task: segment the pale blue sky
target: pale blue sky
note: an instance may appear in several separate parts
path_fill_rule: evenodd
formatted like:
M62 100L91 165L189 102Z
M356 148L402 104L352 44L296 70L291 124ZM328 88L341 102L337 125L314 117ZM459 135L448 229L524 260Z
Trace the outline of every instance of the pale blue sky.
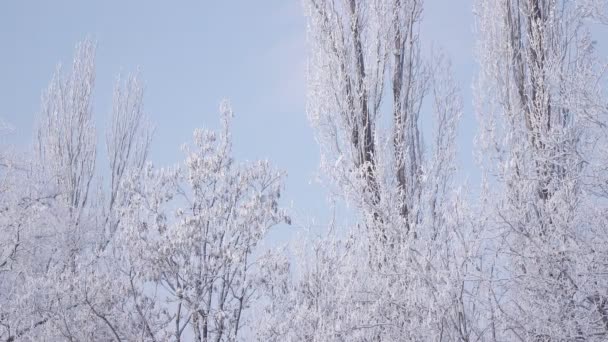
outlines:
M25 1L3 1L0 8L0 116L17 128L9 141L19 145L29 144L35 117L40 109L40 94L48 83L57 63L70 64L75 44L88 35L97 41L97 71L94 106L98 128L102 130L111 105L111 93L116 74L135 70L139 65L146 85L145 108L156 127L151 157L157 165L176 163L183 158L178 146L190 141L194 127L218 127L218 103L225 97L231 101L236 114L233 133L236 157L244 161L267 157L277 167L288 172L285 197L300 213L324 217L327 213L324 191L312 181L319 163L318 148L305 114L306 25L300 0L222 1L67 1ZM462 89L465 110L459 139L461 174L473 183L478 181L478 173L473 165L472 150L476 125L471 103L471 83L474 73L472 0L426 0L422 33L424 44L442 48L452 59L456 79Z

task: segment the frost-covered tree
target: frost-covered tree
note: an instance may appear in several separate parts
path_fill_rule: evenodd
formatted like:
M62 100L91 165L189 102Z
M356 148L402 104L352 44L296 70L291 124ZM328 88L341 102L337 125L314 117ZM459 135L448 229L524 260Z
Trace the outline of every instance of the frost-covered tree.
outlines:
M107 152L110 169L110 187L109 196L107 200L105 217L106 221L106 244L111 240L118 224L115 210L122 205L121 184L127 174L132 173L138 174L143 171L146 162L152 135L151 125L146 120L143 108L143 86L138 75L130 75L124 80L119 78L114 89L111 124L106 137Z
M193 147L185 148L186 160L178 167L156 170L147 161L151 132L143 107L143 85L137 74L116 81L106 140L109 174L97 168L97 143L91 102L94 79L95 44L86 40L77 46L72 69L66 74L59 68L43 98L42 111L35 135L34 151L19 158L2 149L0 174L0 339L8 341L68 340L73 341L178 341L189 337L199 341L234 341L248 328L250 317L244 314L259 295L257 246L271 227L285 220L285 213L278 205L283 175L264 161L243 164L233 161L230 132L231 108L226 104L222 106L222 132L195 130Z
M440 219L440 209L433 213L434 206L444 204L451 190L450 183L454 168L456 126L462 109L457 90L450 77L448 63L437 58L430 62L422 57L419 38L419 28L422 11L422 1L311 1L305 2L309 19L309 37L311 45L308 112L322 147L322 169L338 187L341 195L361 209L371 243L378 244L378 252L387 251L401 239L427 234L433 236L435 227L431 226L424 233L418 225L424 219ZM421 113L434 121L436 130L428 144L432 151L426 151L419 121ZM435 110L422 110L425 99Z
M606 340L608 331L606 267L607 243L605 194L602 190L606 181L605 167L606 155L606 94L602 88L604 65L597 59L589 24L595 20L605 20L605 4L601 1L514 0L478 0L476 6L479 40L477 54L481 66L476 95L482 125L480 139L485 167L492 190L484 193L488 200L485 210L492 219L487 223L498 238L488 246L498 256L490 270L492 319L495 339L552 341L559 340Z
M3 235L13 241L11 268L4 271L2 284L7 295L2 304L2 335L8 339L25 338L49 338L69 335L68 327L79 314L75 314L78 309L73 296L64 290L73 288L72 280L78 272L78 260L92 240L90 225L91 214L90 197L95 165L95 135L92 123L91 94L94 81L94 46L89 40L78 45L71 72L65 76L58 70L43 97L42 112L33 155L12 163L11 183L6 195L10 202L5 208L7 214Z
M42 108L30 153L17 153L0 145L0 341L108 341L231 341L255 338L265 341L397 341L600 341L608 339L608 103L604 87L606 65L597 56L590 23L607 21L605 0L476 0L479 72L474 96L481 124L479 144L485 175L478 208L469 204L454 180L457 126L463 107L446 58L423 54L420 40L423 0L304 0L310 40L308 113L321 147L321 170L333 195L348 206L352 224L345 231L332 221L323 237L297 239L294 249L264 252L259 246L273 226L289 220L279 205L284 175L265 161L238 163L233 159L230 125L233 114L228 103L221 104L221 131L195 130L193 145L183 147L185 161L173 167L155 168L147 161L152 132L143 107L143 86L138 74L117 79L106 135L107 169L100 167L92 100L95 77L95 45L89 39L79 44L70 70L58 69L42 99ZM423 122L432 122L433 130L425 133ZM0 120L0 138L8 128Z
M96 185L102 186L96 175L96 132L93 124L92 99L95 46L89 39L78 44L71 70L65 75L59 67L43 97L42 110L35 135L34 152L17 159L16 155L10 155L3 160L2 233L2 262L0 312L0 336L7 340L55 340L59 339L76 340L106 339L115 337L107 320L91 303L106 302L112 299L112 291L104 291L95 272L107 258L100 258L99 247L108 243L108 235L105 231L105 223L115 216L110 205L105 204L101 189L95 189ZM143 116L134 112L141 109L141 87L133 80L120 96L115 96L113 115L115 124L109 132L121 142L109 144L114 152L111 177L113 181L134 164L142 165L149 139L134 139L133 136L146 135ZM113 166L127 164L119 169ZM115 305L121 302L114 298Z
M467 208L456 191L452 177L455 170L455 140L457 125L462 109L457 89L450 76L449 63L439 58L424 58L420 47L419 29L423 7L422 0L374 1L336 0L305 0L309 24L310 47L308 112L321 146L321 167L338 195L354 208L359 223L350 239L340 240L333 237L312 244L309 266L291 278L276 280L278 285L270 287L270 294L286 304L269 306L269 317L290 317L291 323L282 330L267 321L260 337L278 340L466 340L480 335L475 326L476 318L470 298L474 286L467 284L467 276L478 245L466 216ZM423 115L436 126L425 146L420 121ZM283 293L274 288L286 288Z
M147 337L156 340L180 340L187 330L196 341L235 341L247 323L243 314L258 294L256 271L260 268L254 255L256 247L271 227L285 220L285 213L278 206L283 175L264 161L242 164L236 163L231 155L230 121L233 113L226 103L222 108L222 129L219 135L212 131L196 130L194 134L194 146L185 148L186 158L184 164L176 168L154 170L149 166L140 178L126 182L127 204L121 208L120 247L132 268L126 272L132 272L142 293L146 293L145 287L152 283L160 288L171 325L159 335L147 328ZM142 309L138 308L143 326L148 324Z

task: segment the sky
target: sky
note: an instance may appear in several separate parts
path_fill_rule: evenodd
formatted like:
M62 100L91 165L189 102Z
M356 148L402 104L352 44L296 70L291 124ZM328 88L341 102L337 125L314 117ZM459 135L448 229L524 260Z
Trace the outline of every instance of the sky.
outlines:
M170 165L182 160L181 145L191 141L194 127L215 128L219 126L218 104L224 99L231 101L235 116L233 123L234 151L238 161L268 159L278 168L287 171L284 196L286 206L294 205L297 216L327 218L330 213L326 191L315 181L319 163L319 149L306 116L306 66L307 56L306 21L300 0L152 1L25 1L2 1L0 10L0 116L15 128L7 142L19 146L30 145L35 119L40 110L40 98L58 63L70 66L76 43L88 36L97 42L95 95L93 105L100 143L111 107L112 88L119 72L125 74L139 69L145 84L144 107L156 129L151 149L151 159L157 166ZM425 49L442 49L452 60L455 79L462 91L464 110L458 140L459 182L478 183L479 172L474 162L473 151L476 120L472 108L471 85L475 72L472 0L426 0L421 34Z

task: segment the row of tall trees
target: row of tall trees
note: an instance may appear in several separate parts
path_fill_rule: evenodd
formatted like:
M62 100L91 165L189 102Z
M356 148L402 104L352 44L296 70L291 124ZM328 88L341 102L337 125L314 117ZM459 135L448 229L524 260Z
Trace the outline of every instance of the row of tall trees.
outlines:
M330 222L327 235L292 244L289 249L263 250L258 245L275 225L291 221L279 202L284 174L265 162L239 163L231 157L231 106L222 103L220 131L195 130L193 145L184 147L185 161L172 167L156 168L147 159L153 130L143 108L143 88L138 74L117 79L105 142L108 164L99 162L91 101L95 76L95 45L88 39L78 45L71 70L58 69L44 95L31 153L17 154L4 146L0 152L0 336L1 340L230 341L238 340L303 341L602 341L608 339L608 131L608 103L604 87L604 62L597 54L591 32L592 24L606 22L605 3L600 0L479 0L475 2L478 74L473 93L479 120L478 150L484 177L478 197L464 191L455 179L458 124L464 107L447 58L421 49L420 28L424 6L423 0L304 0L310 40L308 113L321 147L321 172L335 199L352 207L352 226L342 227ZM432 131L423 130L422 120L433 122Z

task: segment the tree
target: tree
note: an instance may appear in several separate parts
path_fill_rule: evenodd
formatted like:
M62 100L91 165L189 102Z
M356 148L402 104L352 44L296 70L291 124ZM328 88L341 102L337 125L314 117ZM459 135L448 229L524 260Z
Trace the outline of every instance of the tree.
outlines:
M442 75L450 72L446 63L436 58L433 64L422 59L418 32L422 11L422 1L380 1L369 3L353 1L311 1L307 2L311 43L309 107L309 116L317 132L322 149L322 168L339 187L345 198L357 204L371 220L366 223L370 240L380 244L379 251L410 235L422 234L417 226L423 216L421 203L428 201L440 203L439 197L450 191L448 184L454 169L454 140L461 106L457 91L451 79ZM419 119L426 96L431 90L435 98L436 128L431 154L424 151ZM425 198L424 191L435 189L433 198ZM401 227L396 231L384 226L388 223L396 227L399 220ZM390 122L388 132L381 126Z
M118 78L114 90L111 125L106 138L107 155L109 159L110 172L110 191L105 215L106 223L106 245L112 238L118 224L115 209L122 204L121 183L129 173L142 173L146 163L152 136L151 126L146 119L143 108L143 88L139 75L129 75L124 81Z
M101 291L95 271L108 259L101 257L98 247L108 243L109 235L104 233L104 223L116 217L111 203L105 211L101 187L96 191L96 138L91 103L94 80L94 61L95 47L92 41L86 40L77 46L72 69L65 77L59 67L43 97L42 112L36 132L34 153L19 159L12 155L7 158L2 205L2 270L1 279L3 296L0 300L0 337L7 340L24 339L76 339L111 338L116 337L107 319L100 314L92 303L114 301L114 306L118 303L111 290ZM134 165L141 165L145 159L149 138L143 127L145 120L141 114L141 88L135 78L131 78L131 83L123 90L117 87L114 109L114 126L110 134L119 142L110 142L112 172L111 177L113 184L120 183L120 176ZM113 186L111 199L115 199L117 187ZM133 138L143 134L144 139ZM97 298L90 298L93 292Z
M63 289L72 287L71 279L78 271L78 259L91 241L89 195L94 172L95 158L95 137L91 109L91 95L94 79L93 63L94 47L90 40L78 45L71 73L63 78L59 68L43 98L41 121L36 136L36 152L32 158L24 158L11 173L11 186L6 197L10 202L5 208L7 218L4 233L12 241L11 264L3 276L3 286L8 296L2 302L2 336L8 339L54 336L52 329L59 334L65 333L77 307L71 295L64 293Z
M499 230L500 238L491 246L499 256L492 274L493 304L498 310L496 332L500 338L527 340L602 340L606 338L607 328L605 281L606 229L602 189L606 177L598 172L599 163L605 161L605 110L605 94L601 87L603 67L596 57L588 24L590 20L603 18L600 2L590 1L579 2L534 0L517 1L505 0L477 1L479 43L477 52L481 67L477 90L478 110L482 122L481 139L485 165L495 189L486 195L494 198L487 209L495 218L492 230Z
M285 213L278 206L283 174L273 170L267 162L237 164L231 157L230 121L233 115L229 105L222 104L222 130L219 136L213 131L196 130L194 134L195 146L185 149L187 157L183 165L177 168L155 171L149 166L140 179L126 182L127 204L121 209L120 248L131 265L129 272L138 278L139 293L145 293L144 287L150 282L161 288L166 301L173 309L169 319L173 328L166 328L164 338L147 328L146 334L153 340L181 340L185 331L190 330L196 341L232 341L237 339L246 325L244 312L258 295L255 275L258 269L257 260L253 257L257 246L271 227L285 220ZM136 307L143 325L148 324L142 310Z
M465 215L467 208L453 185L456 127L462 108L457 89L449 75L449 63L437 58L430 63L424 61L418 35L423 1L400 1L306 0L310 45L308 112L321 147L321 168L329 177L331 186L336 186L338 195L354 206L362 229L352 229L352 238L341 241L334 235L313 244L310 266L303 269L303 274L276 280L268 291L273 303L263 324L262 339L289 340L465 340L478 336L469 292L473 287L466 284L478 243ZM419 123L420 115L433 112L436 125L430 152L425 150ZM289 317L290 327L276 330L273 317ZM430 100L433 110L425 109ZM275 268L280 270L285 267L278 263Z

